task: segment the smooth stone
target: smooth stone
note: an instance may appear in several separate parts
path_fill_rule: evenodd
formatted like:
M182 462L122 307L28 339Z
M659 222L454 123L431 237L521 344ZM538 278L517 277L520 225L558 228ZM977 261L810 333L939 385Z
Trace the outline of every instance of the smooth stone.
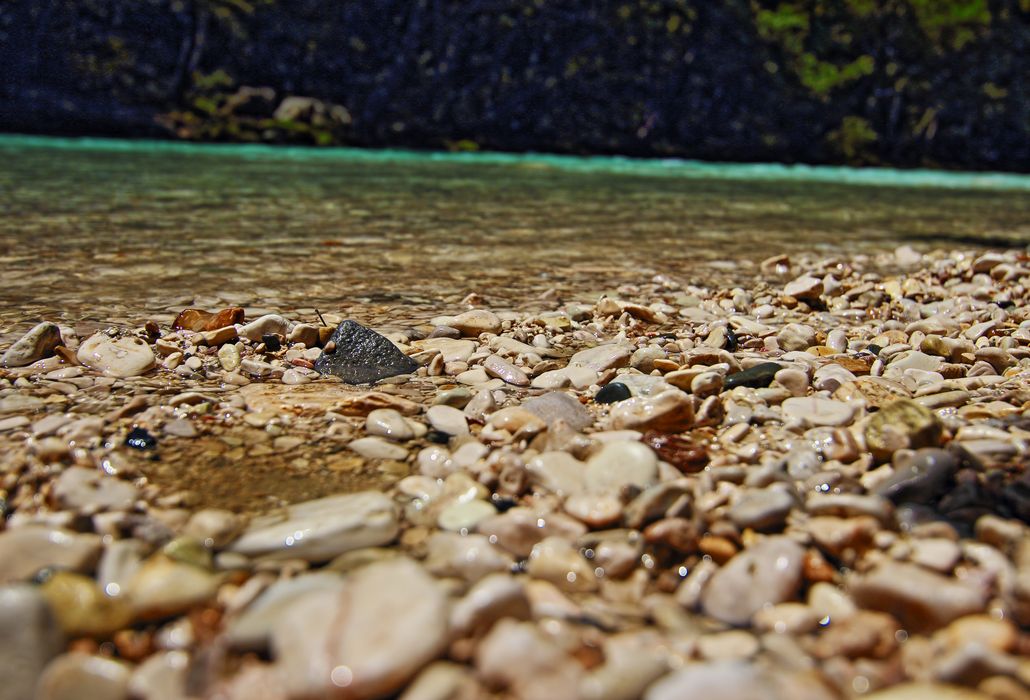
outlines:
M472 392L468 389L464 387L456 387L456 388L440 392L433 398L433 405L441 405L450 406L459 409L463 409L472 400L473 396Z
M373 436L357 439L348 443L348 448L368 459L384 459L402 461L409 455L407 450L380 437Z
M632 397L631 391L625 384L615 381L613 381L601 388L595 395L594 400L596 403L609 404L627 400Z
M700 397L705 397L720 393L723 389L725 380L722 373L711 371L699 373L692 378L690 384L690 392L694 395Z
M693 403L688 395L676 388L648 397L637 397L615 404L610 411L608 419L608 429L656 430L673 433L680 432L691 427L694 419Z
M358 493L333 496L288 506L282 514L272 518L255 519L250 526L227 550L251 557L266 557L278 559L300 558L312 562L324 562L350 550L387 544L396 537L398 530L398 512L392 500L381 492L367 491Z
M742 493L729 508L728 515L735 525L741 529L748 528L762 531L781 528L785 523L791 509L797 505L796 497L784 489L778 488L768 488L760 490L749 490Z
M461 578L467 581L475 581L493 573L510 571L515 563L514 558L507 552L493 545L487 536L479 534L463 535L451 532L435 532L429 538L426 545L427 553L424 566L436 576Z
M11 413L33 412L43 408L46 404L45 400L39 397L15 394L13 395L0 398L0 415Z
M496 508L490 503L477 499L455 502L444 508L437 519L437 524L443 531L466 532L474 527L480 521L497 513Z
M968 688L947 684L924 682L916 682L897 685L864 696L865 700L993 700L992 697Z
M231 617L226 628L224 638L231 648L237 651L265 652L271 640L272 630L283 622L293 604L316 591L341 592L344 587L344 578L338 573L330 571L319 571L295 577L275 581L241 612L236 617Z
M41 322L28 331L11 346L0 359L0 364L4 367L23 367L54 354L54 349L63 342L59 326L51 322Z
M785 287L783 291L785 295L794 297L798 299L816 299L823 293L823 283L821 279L813 277L809 275L803 275L788 283Z
M488 375L502 379L506 383L516 386L524 387L530 385L530 380L523 370L519 368L510 362L496 355L491 355L483 360L482 366Z
M490 415L488 423L491 427L497 430L504 430L513 435L520 434L534 435L546 429L546 423L536 415L519 406L510 406L502 409Z
M986 586L981 587L935 573L915 564L886 561L865 574L853 574L848 577L847 587L858 606L890 613L911 631L922 631L937 629L962 616L981 612L987 604L990 592Z
M534 623L503 619L496 623L475 650L475 664L479 674L490 686L507 689L507 696L519 700L541 700L545 698L575 698L583 671L582 666L565 652L556 640L545 634Z
M437 661L426 666L404 690L397 700L472 700L480 696L482 689L471 670L467 666L449 661Z
M776 373L775 377L775 381L780 385L787 389L794 397L804 397L809 387L809 379L807 374L803 371L792 368L786 368Z
M444 363L457 362L468 362L472 354L476 351L477 347L476 343L472 341L446 338L431 338L420 342L420 347L429 350L437 350L442 356Z
M788 352L793 351L803 351L815 344L817 335L815 329L803 324L788 323L777 333L776 338L781 349Z
M287 340L291 343L300 343L304 344L306 348L311 348L316 347L319 343L320 338L319 327L311 324L303 323L297 323L290 331L287 336Z
M596 372L602 372L608 369L628 366L633 348L624 344L618 343L600 345L577 352L569 359L569 365L577 365L587 367Z
M531 552L526 565L526 571L531 577L548 581L562 590L569 592L588 592L597 590L599 582L592 565L567 541L560 537L549 537L536 544Z
M132 698L143 700L181 700L188 697L187 692L189 657L187 652L181 650L159 651L148 657L133 670L129 683L129 693Z
M225 343L219 349L217 355L219 362L223 369L229 372L234 371L240 367L241 361L241 356L239 351L235 344Z
M690 662L651 685L643 696L644 700L684 700L688 698L721 698L737 700L834 700L838 697L815 674L799 673L795 674L742 661L731 661Z
M605 662L589 670L581 679L578 697L582 700L634 700L641 697L648 686L669 671L670 657L660 644L642 634L638 637L625 634L624 638L614 637L607 639L603 647Z
M547 537L555 536L573 540L585 534L587 529L582 523L564 514L555 512L541 513L526 507L516 507L481 521L477 525L478 532L489 537L491 542L521 558L528 557L534 545Z
M763 388L769 386L775 378L776 373L783 369L783 365L771 362L764 362L727 376L724 385L724 390L731 390L737 387Z
M466 595L455 603L450 613L450 628L461 635L483 634L497 621L503 618L527 620L531 618L532 613L522 580L507 573L494 573L486 576L471 587Z
M141 540L135 539L122 539L108 542L105 546L97 566L96 583L106 594L113 597L121 595L127 586L128 582L139 568L145 556L150 553L151 548Z
M839 364L830 362L816 369L813 376L812 387L817 391L826 391L832 393L836 392L842 385L856 379L856 375Z
M658 459L653 450L639 442L620 440L607 443L587 461L583 476L586 489L591 493L598 494L618 493L623 487L632 486L645 489L658 481Z
M802 565L804 558L804 549L787 537L777 536L764 539L737 554L715 573L701 594L701 605L706 614L730 625L746 626L754 613L766 606L791 601L797 593L802 583Z
M962 557L961 549L958 544L949 539L941 537L933 538L918 538L911 541L912 550L909 558L912 562L945 574L951 572Z
M892 355L884 371L884 376L888 378L900 378L906 369L916 369L925 371L936 372L943 363L943 358L927 354L917 350L908 350Z
M521 408L541 418L548 426L552 426L557 420L561 420L568 424L573 430L582 431L590 427L593 423L593 416L573 395L565 392L551 392L546 394L528 399L521 404Z
M81 364L103 373L108 376L123 378L141 375L154 367L156 360L151 348L141 338L129 337L113 339L103 333L96 333L81 344L77 353L77 359Z
M729 630L729 631L703 635L698 640L698 651L701 658L709 661L728 660L742 660L752 657L759 651L760 645L759 641L752 633L742 630Z
M565 368L545 371L532 378L531 383L532 388L552 391L564 388L570 385L571 381Z
M441 405L435 405L427 409L426 418L434 429L447 435L456 436L469 434L468 420L464 412L451 406Z
M139 490L132 484L119 478L107 475L95 469L76 467L71 467L64 470L53 483L52 494L60 506L65 509L93 513L101 511L122 511L131 509L139 497Z
M375 698L395 694L424 666L444 652L448 639L448 600L442 588L417 564L403 556L362 567L349 575L342 591L316 591L298 599L273 629L272 646L276 664L284 673L290 697L330 697L346 688L346 698Z
M809 397L792 397L784 400L781 406L785 418L798 420L806 425L817 426L830 426L834 427L846 425L852 421L854 414L854 407L843 402L815 396Z
M568 514L585 523L592 528L602 528L616 524L622 518L622 502L614 496L609 494L578 493L570 496L566 499L563 508Z
M49 605L37 587L19 584L0 587L0 677L3 681L0 691L0 697L4 700L23 700L33 697L38 678L49 661L63 650L65 641Z
M406 441L415 437L415 432L407 419L394 409L376 409L368 413L365 423L365 431L371 435L379 436L398 441Z
M106 595L91 577L59 570L40 587L40 591L48 602L60 627L69 638L86 637L106 637L127 626L133 620L133 610L125 599Z
M37 700L128 700L131 669L127 664L108 658L77 652L70 652L57 657L50 662L41 676L34 696Z
M101 537L91 534L81 534L57 528L30 525L21 527L10 528L0 534L0 583L5 583L28 580L43 568L52 567L82 573L90 572L100 556L102 545Z
M898 399L882 407L865 423L864 434L867 447L877 460L886 461L898 449L908 448L913 449L936 446L941 440L943 429L940 419L929 409L909 399Z
M280 335L284 337L288 335L290 330L290 322L279 314L266 314L254 320L241 326L238 330L239 337L246 338L254 342L258 342L262 341L264 336L269 335Z
M324 375L328 374L339 377L349 384L373 383L385 378L415 372L420 365L403 353L387 338L351 320L345 320L339 324L314 364L314 369ZM326 351L334 346L332 352Z
M447 325L456 329L465 337L477 337L483 333L499 333L502 328L502 321L496 314L487 310L477 309L462 313L448 320Z
M952 452L937 448L923 448L916 451L912 458L902 463L888 479L876 486L875 493L887 498L896 503L906 502L930 504L936 503L948 488L959 466L958 460Z
M241 516L228 510L212 508L205 508L192 513L183 530L183 534L193 538L211 549L220 549L228 545L238 536L245 526L245 519Z
M567 452L561 451L550 451L535 456L527 463L526 468L534 482L538 484L546 490L561 496L568 496L581 493L585 490L585 465Z
M128 582L125 593L131 602L135 615L142 619L156 619L184 613L196 606L212 600L217 592L221 577L196 566L175 561L163 555L157 555L145 561Z

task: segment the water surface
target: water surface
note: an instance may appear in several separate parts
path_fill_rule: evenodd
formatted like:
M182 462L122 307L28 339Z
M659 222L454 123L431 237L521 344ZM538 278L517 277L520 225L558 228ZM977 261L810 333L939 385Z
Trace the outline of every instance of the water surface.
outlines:
M660 273L705 284L729 284L753 274L759 261L771 254L809 252L846 255L877 252L906 242L919 248L1024 245L1030 240L1030 178L1005 175L960 175L747 166L718 166L660 161L286 149L0 137L0 333L43 317L74 322L136 321L189 304L212 306L227 303L305 314L316 308L364 319L419 319L453 306L468 292L478 292L496 307L525 305L551 288L564 296L592 293ZM878 180L903 186L854 185L843 182Z

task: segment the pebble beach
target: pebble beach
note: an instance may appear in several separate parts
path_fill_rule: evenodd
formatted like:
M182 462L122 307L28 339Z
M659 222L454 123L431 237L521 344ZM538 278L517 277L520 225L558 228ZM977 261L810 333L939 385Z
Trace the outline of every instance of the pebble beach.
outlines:
M1030 697L1030 260L1026 250L919 250L904 246L878 254L774 254L724 286L669 269L591 296L546 289L515 303L484 288L406 319L331 308L312 314L242 306L138 310L139 323L20 322L0 339L0 655L6 672L0 699L314 698L667 700L696 697L784 700L941 698L1013 700Z

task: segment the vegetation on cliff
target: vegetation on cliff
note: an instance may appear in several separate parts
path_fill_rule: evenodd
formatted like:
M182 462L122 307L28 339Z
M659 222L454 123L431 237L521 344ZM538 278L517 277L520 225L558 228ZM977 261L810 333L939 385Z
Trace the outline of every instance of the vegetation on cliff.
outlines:
M13 0L0 7L0 59L9 70L0 87L0 129L172 136L190 139L602 153L732 160L766 160L1026 170L1030 167L1030 94L1024 57L1030 54L1030 0L632 0L576 5L549 0L397 0L329 4L315 0Z

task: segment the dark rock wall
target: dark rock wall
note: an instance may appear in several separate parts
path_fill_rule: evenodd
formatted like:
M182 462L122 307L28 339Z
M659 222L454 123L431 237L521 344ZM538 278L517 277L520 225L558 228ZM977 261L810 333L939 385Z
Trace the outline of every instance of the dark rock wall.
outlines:
M49 133L166 136L204 140L242 140L430 148L517 150L689 157L716 160L766 160L1030 171L1030 0L669 0L577 3L554 0L379 0L375 2L299 0L5 0L0 6L0 129ZM288 95L315 98L277 110Z

